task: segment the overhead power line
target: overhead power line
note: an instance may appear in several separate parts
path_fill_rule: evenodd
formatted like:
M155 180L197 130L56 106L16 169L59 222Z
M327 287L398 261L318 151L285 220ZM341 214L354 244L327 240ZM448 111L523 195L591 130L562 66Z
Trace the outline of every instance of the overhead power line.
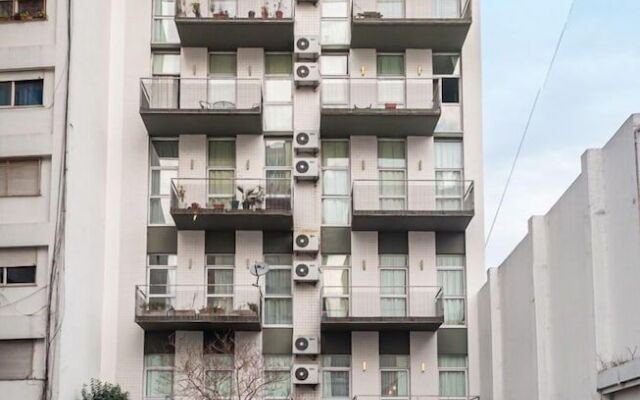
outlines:
M577 0L572 0L571 4L556 44L554 52L547 69L542 84L537 92L519 143L503 190L495 213L493 217L485 243L485 248L487 247L495 227L495 225L501 210L513 176L518 160L523 148L531 123L539 102L541 95L546 87L564 37L568 27L571 16Z

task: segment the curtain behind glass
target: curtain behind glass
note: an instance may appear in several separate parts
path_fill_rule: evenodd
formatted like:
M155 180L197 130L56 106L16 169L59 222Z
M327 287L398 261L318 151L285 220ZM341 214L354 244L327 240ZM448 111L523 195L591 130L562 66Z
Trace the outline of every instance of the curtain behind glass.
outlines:
M154 53L153 56L152 75L180 75L180 54L162 53Z
M404 76L405 72L404 59L404 55L378 55L377 60L377 76Z
M461 371L441 371L439 374L439 384L440 396L455 397L462 397L466 396L466 388L465 373Z
M395 168L402 169L406 168L406 145L404 141L378 141L378 164L379 168Z
M210 54L209 67L209 73L215 75L221 75L236 76L237 68L237 61L236 54L229 54L214 53Z
M288 269L275 269L269 271L266 275L266 287L265 289L266 295L291 295L291 271Z
M349 165L349 143L345 141L323 141L322 146L322 164L324 168L333 167L342 167L347 168Z
M346 20L321 20L321 45L344 45L349 43L349 22Z
M12 86L12 82L0 82L0 106L7 106L11 105Z
M456 141L435 141L435 169L463 169L463 159L462 142Z
M382 15L383 18L404 18L404 0L377 0L378 10Z
M154 16L174 16L176 11L175 0L154 0Z
M15 81L15 101L14 105L18 106L37 105L43 105L43 79L34 80Z
M407 371L381 371L381 395L384 397L393 397L408 396L408 375Z
M265 324L292 324L292 302L291 298L267 298L265 301Z
M179 43L179 38L176 25L173 19L155 19L153 22L153 43Z
M208 163L210 167L231 168L235 168L236 164L236 158L235 160L236 150L235 141L229 140L215 140L209 142L209 152Z
M265 54L265 74L270 75L292 75L293 63L291 54Z
M292 163L292 152L291 141L279 140L274 141L268 141L266 144L266 166L271 167L291 167Z
M342 397L347 398L349 395L349 371L323 371L322 388L322 393L323 397L332 397L330 398Z
M326 198L322 200L322 223L326 225L347 225L349 221L349 213L350 207L348 199L338 198Z

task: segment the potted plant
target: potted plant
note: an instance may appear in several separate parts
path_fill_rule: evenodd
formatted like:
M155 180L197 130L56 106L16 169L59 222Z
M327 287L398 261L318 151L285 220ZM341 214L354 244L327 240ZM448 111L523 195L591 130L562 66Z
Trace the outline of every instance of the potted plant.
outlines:
M269 11L267 3L265 3L261 8L261 15L263 19L265 19L269 18Z
M44 10L39 10L35 13L34 18L39 19L44 19L46 18L46 14Z
M248 13L248 18L252 19L255 18L255 12L254 10L250 10Z
M200 18L201 16L201 12L200 3L198 2L191 2L193 14L194 14L196 18Z
M10 20L12 18L11 14L7 12L4 10L0 10L0 21Z
M250 311L252 311L255 315L259 315L259 308L257 304L255 303L248 303L248 307Z
M282 0L278 0L277 4L277 8L275 14L276 18L278 19L282 19L284 14L282 8Z
M220 211L224 210L225 206L224 203L220 202L214 202L213 205L214 210Z
M33 16L29 13L30 12L26 10L19 13L20 19L20 20L25 21L34 19L33 18Z
M183 186L181 184L178 188L177 193L178 198L180 202L179 207L182 208L184 204L184 200L186 192Z
M390 110L395 110L397 107L397 103L393 102L389 102L385 103L385 109Z
M240 201L238 200L236 196L235 195L231 202L231 209L236 210L239 208Z

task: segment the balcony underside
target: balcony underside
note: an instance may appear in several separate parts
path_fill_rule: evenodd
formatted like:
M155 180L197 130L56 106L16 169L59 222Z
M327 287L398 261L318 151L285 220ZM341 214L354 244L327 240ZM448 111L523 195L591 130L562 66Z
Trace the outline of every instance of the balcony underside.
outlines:
M461 51L471 24L471 19L454 20L448 19L353 19L351 29L351 48L372 48L382 51L403 51L409 48L428 48L435 52L457 52Z
M141 110L140 114L147 129L149 136L155 137L170 136L176 136L182 134L205 134L211 136L231 136L241 134L262 134L262 111L258 108L254 110L163 110Z
M259 318L252 316L225 316L205 317L200 315L194 316L183 316L163 315L154 316L137 316L135 321L139 326L145 330L153 331L162 330L168 331L181 330L220 330L243 331L261 331L261 324Z
M437 331L444 321L444 317L323 317L321 321L321 330L324 331L428 331L432 332Z
M257 48L263 48L267 51L292 51L294 42L294 24L292 19L240 19L190 18L176 18L175 20L182 47L205 47L219 51L229 51L244 47Z
M271 211L267 210L259 211L229 210L220 211L212 209L201 209L195 214L190 210L172 208L171 213L178 230L255 230L278 231L287 231L293 229L293 214L289 211Z
M354 211L352 215L352 230L357 231L454 231L458 232L466 230L467 227L474 215L474 211L404 211Z
M321 133L324 138L347 138L353 135L370 135L390 137L425 136L432 136L440 116L440 109L419 110L413 109L398 109L394 110L376 109L357 109L323 108L321 112Z

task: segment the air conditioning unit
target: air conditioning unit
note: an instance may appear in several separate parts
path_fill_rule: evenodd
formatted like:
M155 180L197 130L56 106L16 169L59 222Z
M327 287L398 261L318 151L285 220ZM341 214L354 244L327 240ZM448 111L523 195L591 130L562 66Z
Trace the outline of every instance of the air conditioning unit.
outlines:
M317 385L319 382L319 375L318 366L313 364L294 364L292 372L293 376L293 383L297 385Z
M319 234L312 232L296 232L294 235L294 251L298 253L317 253L319 250Z
M300 131L295 133L293 146L295 151L299 153L306 152L314 152L318 151L319 147L319 135L317 131L310 131Z
M318 282L319 278L319 270L317 264L301 261L295 263L294 268L293 280L297 282L307 282L311 283Z
M300 181L317 181L319 178L319 174L318 161L313 158L294 158L294 176L295 180Z
M295 36L295 54L298 60L315 60L319 57L321 49L320 42L318 36Z
M319 70L318 63L310 62L298 62L294 64L294 80L297 87L309 87L316 88L320 83L320 74Z
M317 337L309 336L293 336L293 354L310 355L314 355L319 354L319 346Z

